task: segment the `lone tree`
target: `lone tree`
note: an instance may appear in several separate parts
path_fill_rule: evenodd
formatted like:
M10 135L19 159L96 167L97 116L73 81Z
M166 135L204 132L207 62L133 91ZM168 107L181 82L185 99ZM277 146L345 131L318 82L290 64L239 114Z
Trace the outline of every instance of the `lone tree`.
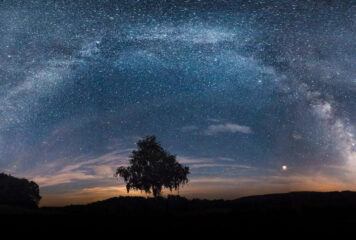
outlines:
M39 187L36 183L32 181L28 181L27 179L20 179L4 173L0 173L0 204L11 205L32 208L37 208L39 202L41 198L39 191Z
M169 188L170 191L179 189L179 186L187 183L188 181L187 175L189 174L189 167L183 166L176 161L176 156L171 154L164 150L160 144L156 140L156 136L148 136L137 142L138 150L133 150L129 161L131 166L127 167L118 167L115 176L123 177L126 183L126 187L128 192L132 189L145 191L147 193L153 192L154 197L160 196L162 189L162 187Z

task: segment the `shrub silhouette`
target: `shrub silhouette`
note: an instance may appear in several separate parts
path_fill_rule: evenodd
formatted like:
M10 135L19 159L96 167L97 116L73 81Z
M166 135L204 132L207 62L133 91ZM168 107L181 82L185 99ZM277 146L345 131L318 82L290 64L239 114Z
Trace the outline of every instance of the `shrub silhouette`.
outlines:
M118 167L115 176L123 177L127 184L126 187L128 192L132 189L145 191L147 193L153 192L154 197L160 196L163 187L168 188L170 191L179 189L179 186L187 183L188 181L187 175L189 174L189 168L180 164L176 160L176 156L172 155L163 149L161 145L157 142L155 136L148 136L137 142L138 150L133 151L129 161L131 166L127 167Z
M39 194L39 189L38 185L34 182L26 179L20 179L0 172L0 204L8 205L12 205L25 207L32 208L37 208L39 202L41 198Z

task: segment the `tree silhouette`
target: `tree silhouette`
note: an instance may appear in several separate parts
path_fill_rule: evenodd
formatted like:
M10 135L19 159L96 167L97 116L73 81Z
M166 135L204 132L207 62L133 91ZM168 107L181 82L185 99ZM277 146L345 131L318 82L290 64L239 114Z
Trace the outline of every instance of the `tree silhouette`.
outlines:
M20 179L4 173L0 173L0 204L11 205L21 206L25 207L36 208L41 198L39 194L39 189L38 185L34 182L26 179Z
M145 191L147 193L151 193L151 189L155 198L160 195L163 187L168 188L170 191L179 189L179 186L187 183L188 181L187 175L189 174L189 167L183 166L176 161L176 156L169 153L163 149L160 143L156 142L156 136L148 136L137 142L138 150L133 150L129 161L131 166L127 167L118 167L115 176L123 177L126 183L126 187L128 192L132 189Z

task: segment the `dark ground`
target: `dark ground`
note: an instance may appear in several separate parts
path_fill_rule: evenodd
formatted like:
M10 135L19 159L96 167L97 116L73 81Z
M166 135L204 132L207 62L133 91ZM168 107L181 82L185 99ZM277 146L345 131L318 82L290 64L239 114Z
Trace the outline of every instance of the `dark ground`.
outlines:
M137 197L124 197L114 198L86 205L76 205L64 207L45 207L37 209L27 209L5 206L0 206L1 230L11 230L13 235L20 233L42 234L46 236L66 237L76 235L82 239L85 236L100 236L100 240L109 235L119 238L128 234L132 236L140 235L148 237L151 233L157 236L178 236L186 238L193 232L196 236L217 236L268 235L286 237L328 236L349 233L356 230L356 192L320 192L298 192L283 194L277 194L247 197L231 201L217 200L212 201L206 200L190 200L172 195L168 198L148 199Z

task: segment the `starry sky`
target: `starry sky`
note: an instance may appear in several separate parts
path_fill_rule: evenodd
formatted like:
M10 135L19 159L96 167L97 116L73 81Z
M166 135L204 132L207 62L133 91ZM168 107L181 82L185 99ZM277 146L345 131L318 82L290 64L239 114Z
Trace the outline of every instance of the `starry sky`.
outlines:
M0 0L0 171L35 180L40 186L43 205L59 205L88 202L119 195L127 195L123 181L112 177L116 167L128 165L128 157L141 137L154 134L165 148L191 169L190 183L180 191L181 195L189 197L230 199L253 194L307 190L322 191L356 189L356 28L356 2L329 0L250 0L184 0L123 0L79 1Z

